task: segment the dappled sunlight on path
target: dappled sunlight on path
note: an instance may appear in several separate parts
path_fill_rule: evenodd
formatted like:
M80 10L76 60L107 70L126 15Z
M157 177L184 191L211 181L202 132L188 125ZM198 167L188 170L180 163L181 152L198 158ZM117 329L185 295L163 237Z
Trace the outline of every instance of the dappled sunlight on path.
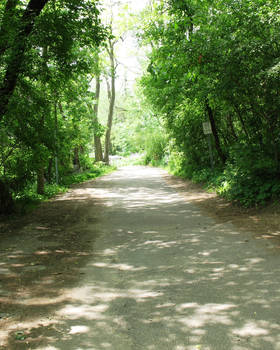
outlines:
M50 242L53 246L45 241L29 254L15 247L3 252L0 270L11 284L16 282L23 273L30 275L30 284L17 285L17 293L9 295L9 290L2 285L1 302L9 304L7 311L10 315L0 321L0 344L4 349L93 350L246 350L251 349L280 350L280 275L279 254L266 248L249 233L245 235L230 224L222 224L204 215L186 196L182 196L164 181L166 174L163 170L141 167L127 167L101 179L78 186L68 193L47 204L55 210L61 205L68 206L70 225L63 221L56 225L52 224L48 229L35 232L45 232L45 239L53 234L58 234L57 239ZM63 224L75 244L67 243L68 234L62 234ZM23 331L24 340L16 340L15 331ZM38 217L37 228L48 224ZM24 308L24 313L17 317L17 308ZM27 234L28 226L21 231L22 238ZM36 272L36 280L32 280L32 266ZM43 264L48 258L53 264ZM71 217L80 214L75 219Z

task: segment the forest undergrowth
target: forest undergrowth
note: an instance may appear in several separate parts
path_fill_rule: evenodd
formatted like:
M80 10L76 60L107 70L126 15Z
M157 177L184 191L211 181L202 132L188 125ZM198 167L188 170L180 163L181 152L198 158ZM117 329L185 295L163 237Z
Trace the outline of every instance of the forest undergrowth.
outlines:
M72 185L85 182L99 177L110 173L116 169L115 165L109 166L101 163L97 163L82 171L76 172L66 175L60 179L60 184L52 183L46 183L44 187L44 194L37 194L37 183L31 183L24 188L23 190L18 192L14 197L15 211L14 209L13 214L10 218L14 215L24 215L35 208L41 203L62 193L67 192Z

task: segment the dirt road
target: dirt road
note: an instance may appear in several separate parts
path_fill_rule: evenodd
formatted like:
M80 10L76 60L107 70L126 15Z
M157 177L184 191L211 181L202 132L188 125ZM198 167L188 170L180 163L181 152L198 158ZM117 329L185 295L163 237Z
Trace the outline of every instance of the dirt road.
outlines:
M279 250L275 241L267 245L264 240L256 240L254 232L245 232L230 223L222 222L209 216L193 203L193 193L177 192L176 183L163 170L141 167L126 167L106 177L74 187L70 192L44 204L25 220L16 222L7 233L7 226L2 226L0 237L0 350L15 350L28 349L61 350L193 350L280 350L280 275Z

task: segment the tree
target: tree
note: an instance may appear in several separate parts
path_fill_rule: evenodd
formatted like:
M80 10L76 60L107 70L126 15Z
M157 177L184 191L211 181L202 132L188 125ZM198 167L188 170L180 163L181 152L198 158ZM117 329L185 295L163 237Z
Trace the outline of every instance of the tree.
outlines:
M7 111L8 105L16 86L17 80L20 73L25 53L27 49L28 41L29 36L34 27L36 19L48 2L50 0L30 0L20 19L17 32L13 41L11 49L11 52L7 61L7 66L5 70L3 81L0 86L0 122ZM1 24L1 37L4 38L1 50L1 56L6 52L9 34L6 29L8 16L15 13L14 11L18 1L10 1L8 0L6 4L3 20Z
M115 102L116 93L115 90L116 68L116 63L114 49L116 42L109 38L108 41L108 46L107 51L109 56L110 62L110 80L111 81L107 80L107 89L109 102L109 106L107 122L107 127L105 137L104 158L105 164L109 164L110 143L113 118Z
M107 27L109 32L108 38L106 42L105 49L100 51L99 56L99 68L100 75L96 76L96 92L99 100L100 90L100 83L103 77L106 82L108 101L108 110L106 120L104 147L104 156L101 157L102 151L102 146L101 146L99 130L97 130L97 135L95 135L95 153L96 160L102 160L107 164L109 164L109 155L111 151L111 136L113 124L116 98L116 87L117 69L118 63L117 59L118 53L118 48L124 40L125 33L127 32L128 28L126 24L126 19L122 18L123 9L121 5L118 1L108 0L103 2L107 7L103 17L103 21ZM98 103L95 103L95 107L98 112ZM95 118L97 117L97 113L95 113ZM116 12L118 12L118 16L116 16Z
M58 0L54 2L31 0L25 7L21 2L7 0L5 6L1 4L2 10L0 36L3 40L0 49L0 65L3 79L0 83L0 94L1 100L0 121L2 130L9 134L12 141L6 142L4 153L10 155L0 167L0 178L1 186L7 189L0 192L0 212L4 213L9 210L12 192L16 192L26 181L34 181L34 174L37 174L38 193L43 193L44 180L46 168L51 169L52 159L57 156L59 145L63 136L57 128L66 126L65 120L60 116L57 124L57 106L63 104L63 92L74 77L84 76L84 81L88 81L87 76L92 69L92 59L86 54L86 50L97 47L106 37L106 31L100 22L97 2L78 0L74 2L69 0ZM16 149L22 153L27 147L29 157L22 157L27 162L24 167L28 170L24 182L21 172L16 163L20 161L15 156L16 152L8 149L15 142L21 147ZM7 23L8 16L13 26Z
M89 103L88 106L93 115L92 120L92 124L94 131L94 141L95 161L98 162L102 162L104 161L103 156L101 137L104 131L102 126L99 121L98 114L99 109L99 105L101 86L101 71L102 71L100 55L100 51L98 50L94 55L96 63L94 67L95 83L95 88L94 105L92 109L92 103Z
M279 68L280 46L276 36L280 33L278 13L280 5L273 2L242 0L237 2L227 1L198 2L190 0L154 1L142 18L141 33L143 45L150 45L148 69L142 80L143 89L155 112L164 118L168 131L176 141L176 147L185 154L184 169L191 177L193 173L209 167L209 162L206 156L207 144L202 132L202 122L208 117L212 126L215 149L215 158L220 160L219 171L230 177L227 182L229 188L240 196L237 181L244 192L250 187L249 179L254 179L256 186L251 186L252 192L263 186L265 193L254 194L251 198L255 197L262 198L271 194L270 189L276 191L279 174L280 121L278 112L280 101L277 91L279 87ZM235 177L228 175L235 173Z
M96 81L95 88L95 101L93 113L94 115L94 120L93 118L94 124L94 129L95 127L94 136L95 157L95 161L99 162L104 160L103 157L102 145L101 140L100 125L98 119L99 95L100 97L100 83L101 85L100 78L100 73L98 72L95 78L95 83Z

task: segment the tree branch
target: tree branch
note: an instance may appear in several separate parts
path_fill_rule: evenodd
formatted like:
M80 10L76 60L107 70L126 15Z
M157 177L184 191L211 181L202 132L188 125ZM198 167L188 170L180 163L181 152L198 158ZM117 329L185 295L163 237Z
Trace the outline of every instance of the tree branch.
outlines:
M27 40L32 30L33 30L36 18L39 16L42 10L49 0L30 0L22 16L20 25L12 46L12 50L8 62L9 62L6 70L3 82L0 89L0 122L2 118L3 118L7 111L9 102L12 96L15 89L16 85L21 69L24 57L27 47Z
M2 20L0 32L0 58L5 52L9 46L9 29L13 20L15 12L16 7L19 1L20 0L7 0Z

